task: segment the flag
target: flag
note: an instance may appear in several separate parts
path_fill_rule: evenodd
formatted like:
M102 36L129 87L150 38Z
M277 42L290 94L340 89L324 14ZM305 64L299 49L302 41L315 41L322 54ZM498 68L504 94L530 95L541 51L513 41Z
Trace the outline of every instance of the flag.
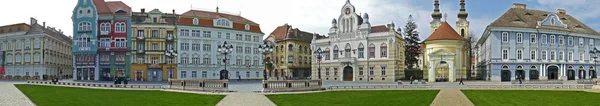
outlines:
M1 55L0 62L0 75L5 75L5 66L4 68L5 60L5 51L1 51L3 52L0 54Z

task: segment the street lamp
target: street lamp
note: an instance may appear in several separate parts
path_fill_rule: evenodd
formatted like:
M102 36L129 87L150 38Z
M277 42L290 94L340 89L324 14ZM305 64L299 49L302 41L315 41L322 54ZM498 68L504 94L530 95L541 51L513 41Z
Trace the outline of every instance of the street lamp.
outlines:
M259 45L259 47L258 48L261 53L263 53L263 64L265 67L265 69L263 71L263 79L266 80L267 80L267 74L266 70L267 64L266 65L267 61L266 63L267 60L264 55L266 55L272 52L273 48L273 46L268 44L269 43L265 42L264 43L263 45Z
M168 63L170 64L169 71L170 74L169 77L171 80L173 77L174 72L173 71L173 65L172 67L173 63L172 65L173 61L173 58L176 58L178 54L177 53L177 52L172 49L168 50L165 51L165 56L171 60L172 61Z
M224 70L221 70L220 73L220 80L227 79L229 79L228 72L226 69L227 65L227 55L231 54L233 50L233 46L230 44L229 44L225 41L222 45L218 45L218 49L217 49L220 54L225 56L223 61L225 68L224 66Z
M589 52L591 56L594 56L592 57L594 60L593 59L594 63L594 70L598 69L596 68L597 60L596 59L598 58L598 54L600 54L600 50L598 50L598 49L594 47L594 49ZM593 76L591 72L589 74L590 78L590 80Z
M322 52L321 48L318 48L314 53L317 59L318 65L318 79L321 80L321 63L323 56L323 50Z

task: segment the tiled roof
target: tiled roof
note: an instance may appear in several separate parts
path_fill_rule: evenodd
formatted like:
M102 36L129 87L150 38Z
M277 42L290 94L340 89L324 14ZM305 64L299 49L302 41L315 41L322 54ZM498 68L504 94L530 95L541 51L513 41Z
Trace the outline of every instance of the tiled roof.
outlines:
M112 14L111 10L109 8L105 2L104 0L93 0L94 5L96 6L97 12L99 14Z
M385 25L381 25L379 26L372 26L371 29L371 33L382 32L389 31L389 27L388 29Z
M464 40L464 38L459 35L447 22L443 22L428 38L423 41L441 40Z
M127 5L124 3L120 1L108 1L110 2L106 2L106 4L109 8L112 13L116 13L120 10L124 11L127 15L128 14L131 12L131 8Z
M238 15L234 15L222 13L210 12L211 11L194 10L190 10L181 15L188 16L195 16L209 18L213 19L220 18L226 18L232 21L240 23L254 24L258 24L254 22Z
M151 13L147 12L143 13L139 12L133 12L132 15L132 22L136 23L140 23L144 24L142 22L146 21L146 19L151 19L147 16ZM177 16L176 14L168 13L160 13L161 17L160 18L164 19L168 25L175 25L177 22ZM160 11L157 9L155 9L151 11ZM150 22L153 20L149 20Z
M19 23L15 24L8 25L2 26L0 26L0 34L4 33L15 32L25 31L26 32L30 30L31 26L25 23ZM18 30L21 29L20 31Z
M279 41L283 41L286 37L285 37L286 35L288 39L293 39L298 40L304 42L311 42L314 35L315 34L299 30L298 28L294 28L290 30L290 28L292 28L293 27L287 24L283 24L285 25L279 26L268 36L272 36L274 37L276 41L275 42ZM288 30L292 32L288 33ZM319 37L321 37L320 34Z
M530 28L534 28L538 25L538 21L542 21L550 14L555 13L546 11L529 9L523 8L516 8L512 7L501 16L492 23L487 26L490 27L513 27ZM568 14L564 13L565 14L556 13L563 23L567 24L567 28L562 27L542 26L536 28L543 29L555 30L564 31L569 31L577 33L589 34L596 35L600 35L600 33L591 28Z

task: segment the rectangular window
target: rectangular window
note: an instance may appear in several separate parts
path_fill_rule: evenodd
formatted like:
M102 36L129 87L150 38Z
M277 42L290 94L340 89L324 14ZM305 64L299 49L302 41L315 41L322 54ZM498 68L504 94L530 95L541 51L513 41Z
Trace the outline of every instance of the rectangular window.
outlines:
M203 44L203 51L211 51L211 45L209 44Z
M536 50L531 50L530 53L531 56L530 57L531 60L536 60Z
M37 39L33 42L35 43L34 46L36 48L40 48L40 41L41 40ZM1 50L1 49L0 48L0 50Z
M257 78L261 76L260 75L259 72L256 72L256 76Z
M585 38L581 37L579 39L579 46L582 47L584 46L584 39Z
M560 45L564 45L564 36L559 36L558 39L559 37L558 41Z
M326 68L326 76L329 76L330 74L329 68Z
M569 46L573 46L574 42L573 44L573 37L568 37L568 41L567 42Z
M364 71L363 73L364 69L363 70L364 67L363 66L359 66L358 70L359 68L359 74L360 76L364 75Z
M550 42L549 40L550 44L555 44L556 38L555 40L555 35L550 35Z
M569 61L573 61L573 52L568 52L567 57L568 62Z
M258 36L254 36L254 42L260 42L260 37Z
M504 60L508 60L508 49L503 49L502 52L502 59Z
M181 43L181 47L180 48L185 51L189 50L189 43Z
M550 60L555 60L556 58L556 52L554 51L550 51Z
M243 35L241 34L236 34L236 40L242 40Z
M518 33L516 34L517 38L515 39L517 39L517 43L522 43L522 33Z
M533 44L537 43L537 35L535 34L530 34L530 42Z
M246 77L249 78L250 76L250 72L248 70L246 73Z
M251 47L245 47L245 53L250 54L252 50Z
M202 71L202 78L207 78L207 71Z
M152 45L152 50L158 50L158 44L154 43Z
M579 55L579 60L580 62L584 61L585 58L583 57L585 56L583 52L580 52Z
M563 60L564 56L564 52L560 51L558 55L557 54L558 60Z
M206 38L211 38L211 33L212 35L211 31L203 31L203 37Z
M209 57L204 57L203 60L203 64L207 65L211 63L209 62L211 62Z
M522 60L523 59L522 56L523 52L522 54L522 50L517 50L517 60Z
M111 46L111 42L110 38L103 38L101 39L100 40L100 47L110 47Z
M137 50L144 50L144 44L141 44L141 43L137 45Z
M144 30L138 30L138 37L144 37Z
M230 33L226 33L226 39L230 39Z
M158 38L158 30L152 30L152 37L154 38Z
M189 58L187 57L181 57L180 63L183 64L189 64Z
M241 46L237 46L236 49L236 53L241 53L239 54L243 53L243 48Z
M197 78L197 71L192 71L192 78Z
M186 76L186 71L181 71L181 78L185 78Z
M364 58L364 48L358 48L358 58Z
M375 47L369 47L369 58L375 58Z
M222 32L217 32L217 36L218 35L217 37L219 38L222 38Z
M387 67L383 66L381 68L381 75L386 75L386 68Z
M540 39L542 44L547 44L547 35L546 34L542 34Z
M337 76L338 74L338 68L334 68L334 76Z
M183 29L181 29L180 32L180 34L178 35L183 36L189 36L189 30Z
M369 75L374 75L374 67L369 67Z
M541 59L543 60L547 60L547 53L544 49L542 52L541 50Z
M251 35L245 35L245 41L251 41Z
M502 32L502 42L507 43L509 40L509 36L507 32Z

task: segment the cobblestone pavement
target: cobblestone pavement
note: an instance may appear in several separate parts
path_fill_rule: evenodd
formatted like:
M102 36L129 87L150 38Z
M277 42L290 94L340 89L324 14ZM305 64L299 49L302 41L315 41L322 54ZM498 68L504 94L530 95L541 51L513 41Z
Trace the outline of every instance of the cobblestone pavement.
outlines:
M24 83L21 81L0 81L0 106L35 106L35 104L19 90L13 85L16 83Z
M246 93L239 93L237 94L230 94L228 95L217 104L216 106L277 106L265 96L260 94Z
M474 104L459 90L461 89L453 88L442 88L435 98L431 106L474 106Z

